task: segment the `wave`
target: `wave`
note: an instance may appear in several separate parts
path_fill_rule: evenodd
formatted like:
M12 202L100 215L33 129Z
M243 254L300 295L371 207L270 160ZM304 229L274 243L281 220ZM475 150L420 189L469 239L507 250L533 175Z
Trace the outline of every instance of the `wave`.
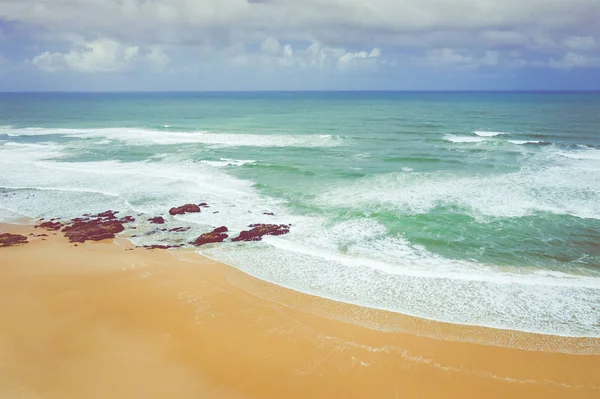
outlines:
M600 219L600 166L597 162L600 158L600 150L592 149L569 152L546 146L547 150L535 155L517 172L500 174L464 175L448 173L389 173L366 177L353 184L331 189L318 196L316 202L319 206L380 210L385 209L403 213L426 213L439 206L458 206L476 214L499 217L516 217L530 215L535 212L545 212L570 215L582 218ZM595 173L582 173L582 171L595 171Z
M482 137L462 136L449 135L445 135L443 140L449 141L455 143L477 143L486 141L487 139Z
M200 162L205 164L218 167L231 166L242 166L247 164L251 164L257 162L256 160L240 160L224 158L220 158L220 160L218 161L203 160L201 161Z
M24 128L20 129L6 128L0 128L0 134L7 134L11 136L31 136L58 135L71 138L102 138L121 141L131 145L150 145L201 144L217 146L234 147L332 147L342 145L342 140L339 136L327 135L303 135L279 134L271 135L232 133L217 133L205 131L177 132L158 130L131 128L68 129L58 128Z
M535 140L508 140L508 142L509 142L516 145L527 145L531 144L546 145L552 145L552 143L547 141Z
M495 136L508 134L510 133L504 132L485 131L474 131L473 133L478 136L483 137L495 137Z

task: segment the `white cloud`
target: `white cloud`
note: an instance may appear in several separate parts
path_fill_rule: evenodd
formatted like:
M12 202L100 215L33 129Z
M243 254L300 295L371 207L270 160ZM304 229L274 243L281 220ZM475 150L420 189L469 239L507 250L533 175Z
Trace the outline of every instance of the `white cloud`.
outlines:
M342 47L325 46L317 42L295 49L290 43L283 45L274 38L268 38L260 44L260 53L254 54L245 50L242 54L237 54L232 58L235 65L247 67L253 65L277 67L289 69L336 69L347 70L369 66L373 66L382 61L380 48L374 48L368 52L364 50L360 51L348 51Z
M441 49L433 49L428 51L424 57L413 57L413 62L419 65L435 67L453 66L460 67L469 67L474 66L474 58L465 52L449 48L445 48Z
M81 43L74 45L70 51L65 53L55 52L52 53L47 51L35 56L31 61L32 64L45 71L51 72L63 69L68 69L79 72L119 72L127 69L131 67L138 57L139 49L137 46L127 46L110 39L101 39L93 41Z
M0 0L0 19L19 25L21 32L30 32L35 45L46 48L75 43L67 52L45 51L32 58L30 63L45 71L68 70L83 72L120 72L144 67L157 72L192 66L205 69L231 67L239 68L324 69L349 70L399 64L408 58L418 66L469 69L491 67L524 67L538 65L565 68L596 65L594 61L599 56L600 26L600 0L344 0L99 0ZM509 55L511 51L520 52L519 58Z
M600 67L600 57L584 55L571 52L569 52L561 58L557 60L553 59L549 62L550 66L561 69L581 68L592 67Z
M0 12L0 18L26 23L59 35L69 33L117 37L124 41L148 44L159 44L240 41L260 42L269 36L280 41L316 41L336 46L389 45L409 41L416 43L430 32L443 32L444 36L463 41L467 39L511 43L529 41L536 35L560 35L564 32L581 36L597 36L600 32L600 2L595 0L372 0L367 2L363 0L265 0L257 1L235 0L164 0L160 1L126 0L111 1L98 0L4 0Z
M564 40L564 44L569 48L576 51L585 51L590 50L594 48L596 44L594 38L590 36L571 36Z
M152 47L150 51L145 55L145 59L150 63L151 68L157 71L162 71L168 66L171 61L171 59L161 48L157 47Z

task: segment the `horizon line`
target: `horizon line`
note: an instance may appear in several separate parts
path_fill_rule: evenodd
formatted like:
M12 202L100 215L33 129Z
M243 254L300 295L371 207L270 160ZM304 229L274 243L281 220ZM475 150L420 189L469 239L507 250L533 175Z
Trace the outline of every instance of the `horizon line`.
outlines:
M454 89L450 90L418 89L393 89L389 90L383 89L331 89L327 90L317 89L287 90L203 90L96 90L18 90L4 91L0 90L0 94L42 94L77 93L82 94L101 93L112 94L161 93L342 93L346 92L355 93L367 92L378 93L600 93L600 88L596 89L497 89L484 90L474 89Z

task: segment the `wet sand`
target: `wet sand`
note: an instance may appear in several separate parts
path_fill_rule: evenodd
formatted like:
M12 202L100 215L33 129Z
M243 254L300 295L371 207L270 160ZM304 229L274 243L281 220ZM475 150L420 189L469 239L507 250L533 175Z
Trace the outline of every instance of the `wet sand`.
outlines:
M128 241L120 240L81 244L75 247L60 236L38 237L21 246L0 249L0 398L460 398L600 398L600 340L553 337L441 323L331 301L291 291L250 277L231 267L201 257L189 250L135 250ZM0 225L0 232L43 233L30 227Z

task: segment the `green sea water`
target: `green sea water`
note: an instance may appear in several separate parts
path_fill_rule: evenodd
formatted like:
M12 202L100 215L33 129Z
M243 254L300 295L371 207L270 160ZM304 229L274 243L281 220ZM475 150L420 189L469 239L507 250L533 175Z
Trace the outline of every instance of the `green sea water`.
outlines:
M211 228L226 225L234 234L253 223L292 223L291 234L254 243L228 243L200 248L200 252L279 285L329 298L443 321L563 335L600 337L600 93L484 93L310 92L306 93L54 93L0 94L0 220L10 221L26 217L71 217L112 208L130 214L156 216L187 202L209 202L209 211L168 219L168 226L194 226L186 233L161 232L151 224L141 226L134 243L185 243Z

